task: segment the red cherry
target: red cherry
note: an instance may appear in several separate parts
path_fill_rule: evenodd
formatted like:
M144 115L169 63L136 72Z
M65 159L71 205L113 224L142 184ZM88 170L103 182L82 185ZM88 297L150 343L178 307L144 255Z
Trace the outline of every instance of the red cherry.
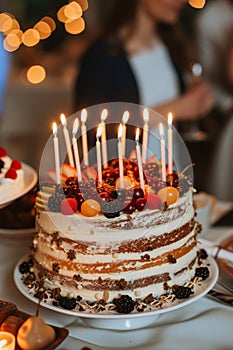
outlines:
M144 209L147 202L145 198L138 198L136 201L135 205L137 210L140 211L142 211Z
M22 167L21 162L17 160L12 160L11 167L12 168L16 169L17 170L21 169Z
M129 215L133 213L135 211L136 207L134 202L133 201L129 201L131 202L126 203L124 207L123 211L125 214L129 214Z
M1 147L0 148L0 157L5 157L7 154L7 152L5 148Z
M15 169L13 168L11 168L6 172L5 177L5 178L9 178L14 180L15 179L17 178L17 173Z
M147 202L147 208L151 210L158 209L161 203L161 200L159 196L155 194L151 193L145 195L145 198Z

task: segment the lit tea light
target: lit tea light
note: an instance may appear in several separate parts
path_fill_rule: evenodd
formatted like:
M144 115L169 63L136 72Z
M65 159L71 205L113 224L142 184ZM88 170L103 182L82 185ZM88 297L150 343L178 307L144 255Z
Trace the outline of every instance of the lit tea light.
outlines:
M165 150L165 146L164 131L163 124L161 123L159 124L160 140L161 156L161 160L162 176L162 181L166 181L166 167Z
M123 159L125 157L126 141L126 125L128 121L129 117L129 112L127 111L125 111L122 118L122 155Z
M142 149L142 162L145 163L146 163L147 152L148 138L148 131L149 125L148 127L149 117L149 113L147 108L146 107L143 111L143 118L144 122L143 129Z
M102 183L102 168L101 157L100 140L99 140L102 134L102 122L98 127L96 137L96 149L97 161L98 177L98 181L101 185Z
M119 166L119 174L120 182L120 186L122 189L124 185L123 182L123 162L122 145L122 124L119 125L118 134L118 150Z
M0 350L14 350L15 348L15 339L14 335L8 332L0 332Z
M74 162L72 150L71 145L69 133L67 128L67 124L65 115L63 113L60 115L60 119L63 127L63 131L66 147L67 152L69 161L69 163L73 168L74 166Z
M173 170L173 135L172 126L173 116L171 112L168 115L168 173L171 174Z
M105 169L107 167L108 159L107 150L106 133L106 126L105 121L108 115L107 109L104 109L101 114L101 118L102 130L101 142L102 146L102 149L103 165Z
M144 181L143 172L142 161L140 148L139 141L139 128L137 128L136 131L135 142L136 140L136 151L138 164L139 172L140 186L143 190L144 192Z
M56 183L59 184L61 183L60 172L60 163L59 150L59 146L57 134L57 127L56 122L53 122L52 126L53 130L53 139L54 151L55 165L56 179Z
M79 153L77 141L76 135L78 131L79 126L79 122L78 118L75 118L73 126L73 128L72 135L73 133L72 141L74 153L75 159L76 170L77 170L78 181L82 181L82 177L80 163Z
M83 157L83 161L85 165L89 165L88 154L88 149L87 136L86 123L87 117L87 113L86 109L83 109L81 113L81 131L82 139Z

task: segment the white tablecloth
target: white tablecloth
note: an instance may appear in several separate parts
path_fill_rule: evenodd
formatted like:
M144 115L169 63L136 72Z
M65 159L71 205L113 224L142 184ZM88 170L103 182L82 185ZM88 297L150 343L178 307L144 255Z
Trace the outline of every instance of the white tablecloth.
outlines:
M233 308L214 301L205 296L191 304L179 309L160 315L155 321L145 328L136 330L126 331L114 331L89 328L78 319L74 328L70 328L70 336L56 349L61 350L79 350L86 346L90 347L92 350L99 349L119 349L168 350L172 349L187 350L233 350ZM18 309L35 315L36 305L19 293L14 283L13 276L13 271L15 266L18 261L28 250L31 240L31 236L28 237L10 238L0 235L0 299L8 300L17 304ZM71 323L76 318L58 313L52 311L41 307L40 314L49 324L60 326L65 326ZM208 238L219 240L222 235L225 231L229 231L229 228L216 228L208 232Z

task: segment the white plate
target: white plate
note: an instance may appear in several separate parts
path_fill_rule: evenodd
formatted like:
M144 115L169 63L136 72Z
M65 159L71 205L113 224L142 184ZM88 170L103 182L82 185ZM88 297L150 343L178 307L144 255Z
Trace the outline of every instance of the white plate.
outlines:
M208 279L202 282L201 286L195 286L194 293L188 299L176 300L172 304L167 303L167 305L152 311L136 312L128 314L120 314L108 311L99 313L91 313L68 310L52 305L52 300L50 299L46 302L42 301L41 306L66 315L81 317L85 323L92 327L108 329L127 330L142 328L153 322L158 316L160 314L172 311L190 304L194 302L206 294L217 282L219 274L218 266L215 260L209 256L206 261L208 264L210 275ZM14 280L17 287L24 296L33 302L38 303L38 299L33 296L33 292L28 289L26 285L22 281L22 275L19 271L19 265L24 261L28 259L28 256L24 256L16 265L14 271Z
M19 191L13 192L15 193L10 194L7 200L0 202L0 209L1 209L10 204L15 200L19 198L29 192L36 184L38 180L38 176L36 171L30 166L24 163L22 163L22 168L24 171L25 176L25 180L24 187Z

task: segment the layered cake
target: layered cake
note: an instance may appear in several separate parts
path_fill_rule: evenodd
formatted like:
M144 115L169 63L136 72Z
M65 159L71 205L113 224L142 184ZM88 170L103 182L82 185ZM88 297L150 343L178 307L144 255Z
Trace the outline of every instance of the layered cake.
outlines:
M198 250L197 235L202 228L195 220L195 213L193 205L193 192L192 183L188 175L174 171L166 176L166 181L161 181L161 168L156 160L143 165L144 186L141 186L137 160L124 160L124 172L123 185L119 186L119 167L118 158L108 162L108 168L102 169L102 182L99 183L95 167L82 167L82 181L78 181L76 171L64 163L62 170L62 185L55 185L49 182L41 182L36 201L36 217L37 233L33 240L30 262L22 262L20 267L25 283L32 285L32 272L37 287L36 296L43 297L45 292L50 293L54 303L68 309L92 312L112 309L124 314L136 310L141 311L151 306L161 305L161 300L173 300L177 298L188 298L193 292L193 286L209 276L208 268L204 266L205 252Z
M8 198L17 193L19 193L24 186L24 170L23 170L21 162L19 160L13 159L8 155L6 149L2 147L0 147L0 204L7 202Z

